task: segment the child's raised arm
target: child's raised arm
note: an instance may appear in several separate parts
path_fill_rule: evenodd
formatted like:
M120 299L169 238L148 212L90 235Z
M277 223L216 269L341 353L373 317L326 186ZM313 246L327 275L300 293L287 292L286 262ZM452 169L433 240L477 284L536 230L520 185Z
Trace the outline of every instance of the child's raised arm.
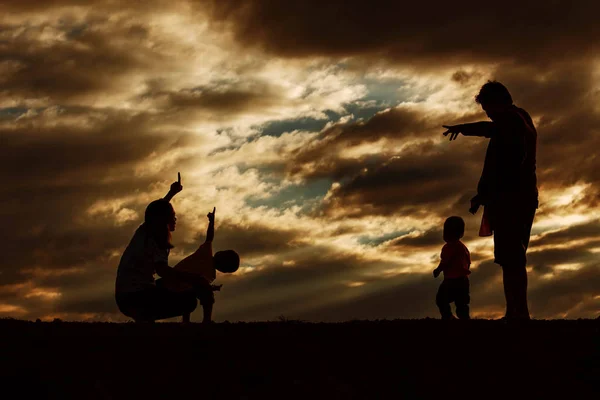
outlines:
M216 207L214 207L212 212L209 212L207 216L209 220L209 223L206 236L206 242L212 242L214 238L214 221L215 217Z

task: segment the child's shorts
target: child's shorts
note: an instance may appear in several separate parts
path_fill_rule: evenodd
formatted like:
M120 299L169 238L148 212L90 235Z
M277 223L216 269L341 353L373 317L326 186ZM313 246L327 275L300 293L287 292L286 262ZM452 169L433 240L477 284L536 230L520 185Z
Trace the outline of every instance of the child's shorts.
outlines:
M436 304L449 304L453 302L457 305L466 305L470 303L470 283L468 277L462 277L460 278L444 279L439 288L436 298Z

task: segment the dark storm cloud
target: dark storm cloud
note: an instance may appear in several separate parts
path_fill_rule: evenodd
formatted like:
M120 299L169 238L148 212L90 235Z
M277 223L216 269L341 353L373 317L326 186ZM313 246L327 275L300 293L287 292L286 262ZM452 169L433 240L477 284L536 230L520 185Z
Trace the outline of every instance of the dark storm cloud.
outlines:
M411 152L405 151L402 156L394 158L377 168L372 168L333 190L331 198L326 205L326 210L338 212L345 210L353 215L387 215L399 212L428 215L434 208L444 208L450 210L455 201L463 194L474 195L479 175L477 170L469 165L467 158L476 158L463 148L456 148L456 153L447 147L442 148L427 144ZM361 210L357 211L357 205L361 205Z
M586 310L586 306L594 303L594 299L598 296L600 284L600 266L596 263L592 263L576 271L564 271L554 278L549 280L543 281L531 288L529 292L529 298L532 304L531 311L542 318L547 318L561 316L565 313L567 318L576 318L579 312L578 307L581 307L584 317L593 318L598 316L598 309Z
M355 289L345 286L347 282L356 281L377 282L380 278L364 277L363 272L375 268L381 268L385 263L364 260L356 256L335 254L331 249L312 246L308 252L299 253L293 266L285 266L273 264L265 265L264 269L250 273L242 277L224 280L223 292L219 294L220 319L272 319L282 314L288 317L297 317L302 310L322 307L326 304L351 293ZM319 319L318 314L312 313L309 318L314 321ZM247 299L240 303L241 298ZM388 263L387 267L394 266Z
M165 117L174 118L181 118L181 113L204 112L205 115L221 115L231 118L231 114L244 113L249 113L255 110L263 110L276 105L285 100L278 94L274 88L265 83L257 83L243 86L223 83L218 85L211 85L203 87L197 87L175 91L161 90L148 92L140 96L140 100L150 100L165 113Z
M249 45L256 45L276 54L290 57L376 55L401 62L415 64L434 60L438 63L480 61L512 60L527 63L593 54L600 37L595 16L599 7L593 2L549 1L542 3L531 0L523 1L485 2L470 0L458 4L450 2L416 2L380 1L372 3L337 0L325 2L315 0L289 3L270 0L219 1L212 1L212 16L229 24L239 42Z
M390 246L407 247L428 247L436 245L439 245L442 237L442 230L429 230L416 236L412 235L404 235L391 241L389 244Z
M183 4L187 1L181 1L167 2L160 0L145 0L142 7L139 2L123 2L119 0L4 0L0 5L0 10L17 14L34 14L39 12L43 12L59 10L67 13L81 8L86 9L93 8L94 11L105 12L112 12L130 10L134 9L139 14L165 10L169 8L173 8L171 4Z
M162 56L151 48L148 38L148 28L138 22L109 20L106 14L83 21L71 21L67 19L60 22L46 23L38 26L6 25L0 27L0 34L11 40L5 40L0 49L0 61L4 66L1 97L19 100L26 98L42 99L47 97L54 102L72 102L84 96L91 95L101 96L107 92L116 91L127 82L128 77L137 70L148 68L160 61ZM61 39L47 39L48 31Z
M432 121L427 119L426 116L416 111L402 108L395 108L378 113L366 121L361 120L335 124L321 132L314 143L297 151L293 161L294 165L335 157L338 152L346 148L366 143L372 143L384 138L399 140L414 136L432 127ZM319 165L317 168L320 174L327 174L331 172L327 167Z
M411 203L413 212L419 205L431 207L436 200L441 204L460 197L457 202L445 209L446 213L461 214L473 193L483 164L486 140L462 137L446 146L436 146L431 142L419 142L395 153L393 145L384 150L386 154L370 155L357 159L341 158L341 152L358 144L374 142L382 138L395 141L433 138L441 133L439 126L486 119L483 114L432 116L420 111L396 108L376 115L366 122L349 122L326 129L314 143L299 150L288 169L289 173L312 178L327 175L343 183L331 193L329 204L330 209L349 208L355 211L361 206L363 214L396 212ZM600 179L598 164L594 153L588 150L600 146L598 131L600 120L596 105L600 98L599 92L594 90L594 64L578 62L574 63L557 63L552 66L520 67L513 64L501 64L496 71L498 79L505 83L512 93L516 104L525 108L538 121L538 179L541 186L548 188L562 187L580 182L596 184ZM595 186L587 189L583 202L594 208L598 203L598 191ZM542 191L542 203L546 200Z
M598 129L600 125L600 114L596 106L600 100L600 93L597 89L595 65L590 62L564 62L533 67L511 65L499 66L496 78L508 87L516 104L523 107L540 120L537 126L538 134L538 177L540 184L551 186L573 185L579 181L597 183L600 179L598 164L595 154L588 150L600 147L600 137ZM594 201L591 197L586 201Z
M3 180L19 178L15 185L58 186L77 181L81 183L90 180L95 181L106 176L114 169L140 161L159 148L165 149L176 140L150 134L151 128L151 117L144 115L131 116L126 113L89 109L58 109L56 116L51 108L33 117L14 121L13 124L0 127L0 134L3 139L3 145L0 151L0 176ZM80 118L86 121L80 123L68 121L72 118Z
M89 109L76 111L65 110L61 116L40 114L0 128L3 145L0 149L0 177L11 184L1 186L0 217L12 221L10 229L1 231L0 240L11 250L3 256L1 279L3 285L34 280L39 284L56 285L66 289L71 283L70 278L81 282L85 278L79 274L65 275L60 272L70 268L83 268L86 275L97 276L97 266L105 262L108 251L125 247L146 206L133 203L126 206L138 215L135 221L124 221L119 227L115 223L112 215L89 215L87 211L96 201L129 196L138 193L145 193L157 180L156 176L137 177L133 174L135 165L149 158L156 151L165 151L186 143L185 136L161 137L150 134L152 130L148 125L152 120L146 116L130 116L116 112ZM23 272L38 268L51 274L45 278ZM81 125L68 118L86 118Z
M530 266L539 273L545 273L552 272L556 265L584 262L582 263L588 263L594 260L596 256L587 250L589 244L587 245L572 245L568 248L557 248L545 249L540 251L530 250L527 255L528 265ZM595 245L598 246L600 241L596 241Z
M352 177L365 168L379 168L388 161L390 157L400 153L400 146L412 140L421 140L430 139L442 133L441 125L450 121L457 123L467 120L473 120L474 115L467 115L457 119L452 115L447 115L442 117L429 115L422 110L399 107L378 113L366 121L362 120L336 124L322 131L313 143L295 151L286 169L289 174L301 176L312 179L323 177L331 177L336 180ZM348 159L341 156L342 152L356 146L377 142L383 138L389 142L388 147L384 149L385 154L371 154L356 158ZM413 159L416 168L428 162L426 157L433 151L434 145L432 141L414 145L402 150L413 154L422 153L423 160ZM470 142L467 147L471 148L477 142Z
M295 239L302 238L302 233L291 230L278 229L274 229L262 226L251 225L247 226L225 223L219 225L218 230L214 246L215 250L224 250L216 247L222 244L235 250L241 255L246 258L257 256L283 253L293 248Z
M63 273L71 268L83 270L78 272L93 274L97 264L108 258L107 252L124 247L128 242L133 231L131 222L118 227L109 221L94 226L78 223L93 200L93 195L80 187L77 194L69 191L60 194L41 191L29 191L29 195L34 196L35 201L26 201L19 207L12 205L10 218L19 223L8 232L3 232L0 237L5 244L16 251L9 252L4 256L0 275L2 284L14 284L32 279L66 287L69 283L69 275ZM104 195L109 193L115 188L106 188ZM75 281L82 281L82 276L76 276ZM139 207L138 212L143 212L143 207ZM35 272L39 268L40 278ZM84 192L85 196L80 196Z
M554 113L575 110L589 106L588 102L581 104L576 103L584 98L588 100L594 100L590 96L593 87L595 68L593 64L585 60L562 60L562 62L556 62L549 66L538 65L532 66L509 64L501 64L496 71L496 78L508 87L514 100L527 109L530 114L537 115L541 114L555 118L559 116Z
M532 239L530 243L532 247L544 245L559 245L572 241L590 238L600 238L600 220L593 220L593 221L571 226L560 230L547 233Z

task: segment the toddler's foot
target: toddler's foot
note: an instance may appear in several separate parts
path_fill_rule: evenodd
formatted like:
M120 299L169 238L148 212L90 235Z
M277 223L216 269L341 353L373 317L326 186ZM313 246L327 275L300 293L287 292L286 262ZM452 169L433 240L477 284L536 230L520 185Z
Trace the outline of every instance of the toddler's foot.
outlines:
M449 315L451 316L444 316L443 315L442 320L457 320L457 318L453 315Z

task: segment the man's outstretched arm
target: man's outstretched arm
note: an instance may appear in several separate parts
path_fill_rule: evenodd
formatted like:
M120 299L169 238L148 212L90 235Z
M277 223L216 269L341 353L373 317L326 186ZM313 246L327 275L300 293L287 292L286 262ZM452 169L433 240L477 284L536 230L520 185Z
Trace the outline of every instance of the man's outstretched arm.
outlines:
M459 134L463 134L465 136L470 136L485 137L489 138L496 134L497 128L496 123L489 121L482 121L478 122L470 123L448 126L450 125L443 125L443 127L447 129L442 135L446 136L450 133L450 141L455 140Z

